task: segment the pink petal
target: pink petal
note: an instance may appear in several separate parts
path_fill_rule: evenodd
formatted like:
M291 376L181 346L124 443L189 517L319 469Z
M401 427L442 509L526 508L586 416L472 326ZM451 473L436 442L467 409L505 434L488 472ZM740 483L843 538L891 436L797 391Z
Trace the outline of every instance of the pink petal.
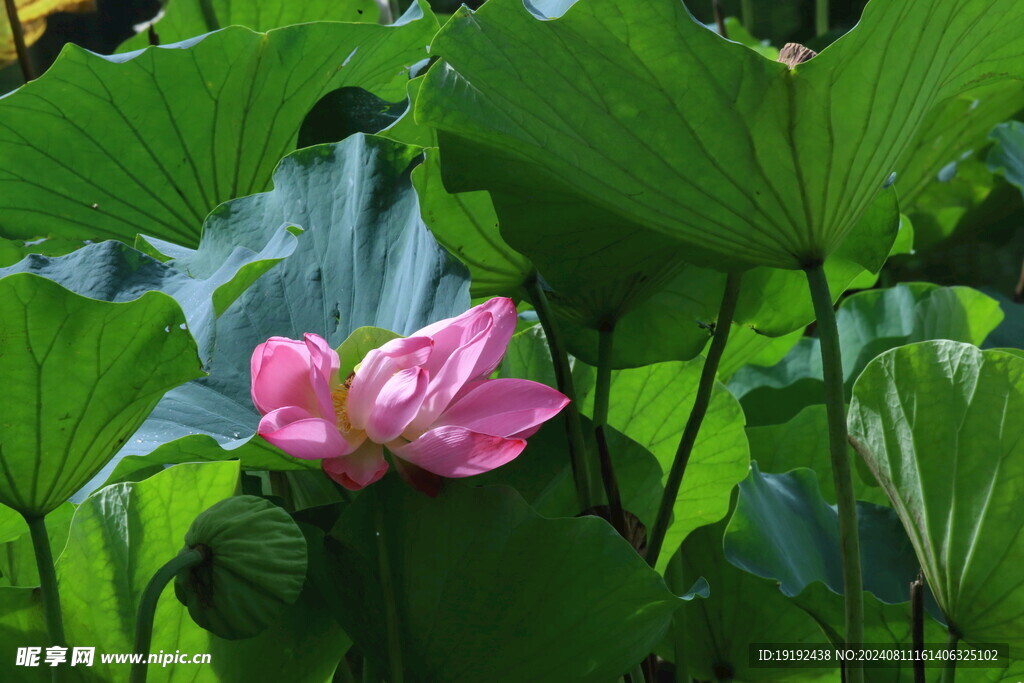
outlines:
M489 376L500 362L506 351L517 324L517 314L515 305L510 298L498 297L470 309L461 315L429 325L414 333L417 336L429 336L434 338L436 343L436 356L446 357L468 341L479 330L473 326L478 325L482 317L490 315L492 321L490 334L484 342L484 348L478 357L477 365L474 369L473 379ZM427 367L433 375L437 368Z
M423 365L433 353L434 343L430 338L423 336L412 336L408 337L392 339L374 351L394 360L402 369L415 366Z
M518 437L527 430L531 434L543 423L558 414L569 402L568 398L556 390L546 385L527 380L507 378L483 381L443 413L436 424L460 426L473 431L504 438Z
M437 418L446 410L455 395L457 395L465 384L474 378L474 374L480 355L484 351L487 337L491 330L492 322L489 313L479 319L484 324L478 327L475 335L451 354L431 378L429 389L418 414L410 426L412 432L419 434L432 426Z
M527 444L524 440L506 439L476 432L458 426L442 426L429 431L414 441L400 446L389 445L389 449L397 456L432 473L449 478L467 477L494 469L512 460L520 454Z
M288 406L300 406L313 413L318 413L319 406L316 394L310 380L311 359L305 343L279 337L273 337L256 348L251 359L252 384L251 393L254 404L262 414Z
M403 370L393 375L383 386L374 403L366 428L366 433L373 442L386 443L395 439L402 433L417 414L426 394L429 378L427 372L418 367Z
M289 424L297 421L316 418L316 416L304 408L297 406L288 406L270 412L261 418L259 425L258 433L263 432L272 432L283 428Z
M517 439L521 439L525 440L528 439L536 433L541 428L542 424L539 424L532 427L528 428L524 430L508 436L507 438Z
M315 417L308 417L309 413L300 407L286 407L270 413L262 418L257 433L268 442L294 457L302 459L317 459L332 458L350 453L360 444L349 443L338 430L334 422Z
M329 477L349 490L359 490L375 482L384 476L388 468L388 462L384 459L382 446L367 440L356 450L350 454L335 458L325 459L322 463L323 470Z
M312 365L328 384L334 384L337 380L340 367L340 358L338 354L323 337L312 333L306 333L303 338L312 361Z
M475 380L466 383L452 399L448 405L452 405L460 400L477 387L490 380Z
M365 429L380 391L393 375L405 369L422 365L431 355L433 348L433 341L425 336L394 339L368 353L357 370L348 394L347 405L348 418L355 429Z
M482 329L489 328L493 323L493 316L488 312L474 308L458 317L429 326L424 330L433 330L430 337L434 342L434 353L426 366L433 376L446 361L450 355L479 334ZM417 335L422 335L424 331L419 331Z
M494 298L480 306L492 314L493 320L491 332L487 339L486 347L480 356L476 370L475 377L486 378L496 369L506 352L517 325L518 317L515 305L510 298Z
M340 364L340 357L327 343L323 338L314 334L308 333L303 336L310 357L311 365L309 373L310 379L310 385L316 397L319 408L319 414L325 417L335 414L333 402L332 391L342 383L338 375Z

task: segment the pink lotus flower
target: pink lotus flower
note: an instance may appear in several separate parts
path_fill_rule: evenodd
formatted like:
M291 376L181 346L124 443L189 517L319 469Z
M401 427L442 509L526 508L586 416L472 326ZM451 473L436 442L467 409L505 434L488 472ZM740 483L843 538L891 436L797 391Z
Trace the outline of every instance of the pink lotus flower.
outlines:
M324 472L348 489L358 490L380 479L389 467L382 454L385 446L394 455L400 472L420 488L425 488L418 468L442 477L466 477L499 467L520 455L528 437L569 403L563 394L541 383L518 379L488 379L504 355L516 325L516 310L511 300L497 297L458 316L429 325L408 337L395 339L368 353L351 377L339 377L339 355L318 335L306 334L303 341L274 337L256 347L251 362L253 402L262 415L258 435L296 458L321 459Z

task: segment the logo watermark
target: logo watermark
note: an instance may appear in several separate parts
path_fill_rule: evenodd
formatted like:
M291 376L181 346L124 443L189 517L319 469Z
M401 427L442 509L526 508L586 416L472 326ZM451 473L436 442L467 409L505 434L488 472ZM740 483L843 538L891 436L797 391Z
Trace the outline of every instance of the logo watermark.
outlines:
M38 647L18 647L16 655L16 667L54 667L65 665L73 667L80 666L93 667L96 659L96 647L72 647L53 646L48 648ZM161 650L157 653L100 653L99 660L101 664L140 664L159 665L163 667L173 664L184 664L188 665L207 664L211 663L211 654L205 653L189 654L176 650L170 653Z

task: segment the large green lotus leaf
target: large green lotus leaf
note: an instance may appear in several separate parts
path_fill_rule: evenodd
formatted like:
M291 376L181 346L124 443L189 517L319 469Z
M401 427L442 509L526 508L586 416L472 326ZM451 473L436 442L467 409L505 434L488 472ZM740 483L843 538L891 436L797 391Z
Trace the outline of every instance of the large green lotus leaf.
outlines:
M753 574L778 581L781 592L790 597L797 596L811 583L822 582L838 595L842 593L841 563L839 557L839 529L836 508L825 501L819 490L815 473L807 468L799 468L784 474L765 474L754 464L749 475L739 486L739 497L724 537L724 553L731 563ZM909 600L909 584L918 573L918 565L913 550L896 514L891 508L867 503L858 503L858 523L861 535L861 559L865 577L865 590L889 605Z
M537 325L513 335L498 370L498 376L533 380L557 389L558 387L551 356L545 333L541 326ZM570 369L578 363L570 357Z
M332 570L342 609L337 616L357 645L386 671L388 618L382 584L392 584L398 643L406 681L434 681L613 680L640 662L664 634L672 613L683 601L668 591L663 581L607 523L594 517L549 519L538 516L513 490L503 486L472 488L450 482L436 499L427 497L405 485L398 477L388 477L361 494L345 512L333 534L341 543L335 550Z
M918 246L931 259L940 259L941 250L936 254L937 247L944 246L948 248L956 244L958 236L966 236L987 227L1011 214L1020 201L1016 191L989 170L982 155L972 155L946 167L918 197L909 210L920 237ZM950 274L942 273L943 282L962 282L955 273Z
M194 519L208 507L237 493L239 469L235 462L178 465L142 482L118 484L101 490L81 504L72 526L69 544L57 564L66 632L70 643L95 645L98 651L131 652L134 635L135 613L142 592L153 573L180 551L185 535ZM216 637L196 625L169 587L158 602L152 641L156 649L212 653L211 664L150 667L149 680L245 681L260 680L261 673L288 671L293 680L324 680L328 674L315 678L326 669L329 673L348 644L327 612L319 610L316 595L300 597L301 615L285 611L280 624L253 639L230 642ZM104 680L123 680L126 675L125 665L101 665L97 657L95 671Z
M749 450L744 428L744 414L738 402L722 384L715 383L708 409L685 472L673 510L673 519L667 531L657 568L662 569L683 540L695 528L718 521L727 513L731 491L749 472ZM672 465L680 437L693 406L703 364L703 357L693 361L663 363L635 369L614 372L612 376L608 420L610 425L651 452L658 460L666 478ZM581 406L589 414L593 404L593 391L580 395Z
M878 600L871 593L864 593L865 642L882 645L895 645L909 648L912 644L910 604L906 602L897 604L887 604ZM834 644L841 645L845 640L842 635L845 619L843 601L821 582L810 585L795 599L795 603L818 622ZM997 683L1004 680L1019 683L1021 677L1012 677L1013 665L1009 668L958 668L956 679L973 683ZM911 662L894 662L891 666L866 670L865 677L873 683L911 683L914 679ZM949 639L944 624L930 616L926 610L924 621L924 643L931 645L941 645ZM927 671L927 679L937 678L943 663L932 662ZM934 604L930 594L925 592L926 609L931 610Z
M407 79L406 68L425 57L425 46L436 28L436 20L430 15L402 26L332 23L310 23L260 33L234 26L185 43L105 58L70 45L43 76L0 100L0 153L6 161L0 175L3 188L1 236L33 238L48 235L94 239L113 238L131 242L138 232L192 246L197 244L204 217L221 202L268 189L277 161L294 148L300 125L309 110L325 93L344 86L359 86L389 101L403 98Z
M144 455L119 455L113 467L104 469L98 477L87 485L73 500L81 498L97 486L144 479L168 466L182 463L215 462L237 459L245 470L294 471L320 471L320 462L301 460L288 455L262 439L254 437L231 444L231 449L223 447L211 436L204 434L196 434L173 440L159 446L154 450Z
M815 619L834 643L844 643L844 615L837 510L821 496L815 473L803 467L784 474L762 474L756 465L750 475L740 486L738 500L724 537L724 552L729 561L741 569L777 582L782 593ZM858 522L861 540L861 558L865 579L865 643L910 646L909 584L917 575L919 566L912 547L897 515L890 507L858 502ZM908 666L873 671L870 680L887 681L911 680L912 672ZM926 643L944 643L941 624L926 616ZM926 591L925 604L929 612L938 613L931 597Z
M689 675L698 680L772 681L781 680L840 680L837 672L809 669L754 668L749 666L748 645L755 642L822 643L827 641L818 624L778 590L775 584L737 568L727 561L722 551L722 537L727 523L723 521L700 528L691 533L669 563L667 575L674 590L697 577L705 577L712 588L708 599L684 605L674 616L674 640L686 659Z
M1018 250L1012 245L998 244L1015 232L1019 219L1021 177L1019 131L1014 141L1015 122L992 126L1008 117L1016 109L1024 109L1024 95L1019 84L1014 84L1016 91L1005 85L988 98L982 95L977 100L953 101L958 106L948 114L951 129L980 115L987 125L959 155L946 157L950 161L915 197L907 209L912 213L920 235L920 246L929 250L928 268L916 270L927 278L945 282L968 282L976 285L992 281L1007 290L1015 283L1004 284L997 282L1002 276L1006 281L1018 274L1017 264L1011 254ZM968 256L963 249L966 240L974 251L982 250L980 254ZM936 146L943 146L944 136L935 141ZM1005 91L1002 106L998 100L1001 91ZM954 135L956 130L949 130L947 135ZM929 150L922 150L922 156L929 154Z
M498 220L490 198L486 192L447 193L442 183L437 149L429 149L424 163L413 171L413 181L420 199L421 211L424 220L437 240L469 268L472 280L471 293L473 297L508 296L521 297L521 289L532 270L532 265L526 257L513 250L502 238L498 226Z
M780 362L804 335L804 329L799 329L781 337L770 337L760 334L751 328L736 326L731 331L727 344L718 368L719 379L724 382L728 382L732 375L745 365L772 366Z
M535 435L530 438L526 449L513 461L501 467L478 476L473 482L481 484L501 484L515 488L531 507L545 517L572 517L581 513L568 454L568 440L564 418L558 417L548 423ZM649 451L612 427L606 434L620 492L623 508L633 514L648 531L653 526L663 489L661 466ZM596 462L596 444L591 420L583 418L586 447L595 459L590 467L591 491L602 491L599 469ZM605 504L603 498L594 504Z
M822 498L830 504L835 504L836 499L830 459L826 409L823 404L809 405L786 423L749 427L746 431L749 442L751 460L755 461L762 472L780 474L798 468L808 468L814 472ZM858 472L854 475L853 482L856 499L880 505L888 505L888 500L869 472ZM852 461L859 460L851 447L848 451Z
M295 228L280 226L262 236L253 235L246 243L253 248L233 244L229 236L220 231L205 233L197 251L151 238L138 242L151 256L116 241L87 245L66 256L53 258L33 254L15 265L0 270L0 275L25 272L43 276L80 295L105 301L123 302L135 299L150 291L160 291L174 298L182 308L188 329L197 341L200 357L206 365L212 360L216 319L257 278L294 251L296 245ZM240 458L247 467L278 469L308 467L258 439L229 453L195 435L163 446L152 460L139 463L137 457L128 464L132 471L158 464ZM121 471L114 477L106 467L85 489L90 490L103 480L118 481L128 478L127 472Z
M1015 302L999 292L991 291L988 293L999 302L1004 314L1004 318L1001 324L991 333L986 338L982 348L1024 348L1024 303Z
M1011 121L995 127L992 131L991 135L994 145L987 158L989 169L1004 176L1007 181L1024 191L1024 123L1017 121Z
M11 240L4 238L0 238L0 267L7 267L16 263L31 254L41 254L49 256L62 256L82 247L85 243L80 240L51 239L33 240Z
M798 269L834 253L881 190L935 104L992 80L1024 74L1024 38L1013 27L1024 18L1024 6L1011 2L994 9L985 0L876 1L869 4L858 26L814 59L792 70L736 43L725 41L693 20L681 2L622 3L611 0L582 0L556 20L538 21L516 0L497 0L474 12L462 8L435 38L430 51L444 60L430 71L416 107L419 119L442 130L441 145L447 158L449 147L477 157L481 184L518 186L520 193L535 192L542 201L558 192L593 206L595 214L611 214L594 228L628 240L635 229L646 229L686 245L686 258L726 269L762 265ZM650 238L650 248L661 247L659 238Z
M256 637L231 641L212 637L208 640L216 681L246 682L267 680L276 681L308 680L318 682L331 680L340 660L351 645L351 641L341 629L331 611L325 607L325 596L309 577L295 604L287 608L273 624ZM309 573L325 569L324 550L324 531L300 522L309 547ZM302 660L301 668L296 669L295 662Z
M643 229L560 189L557 180L551 178L544 193L522 189L521 177L536 176L536 168L516 162L504 162L496 167L505 181L499 190L481 183L480 150L463 151L460 146L443 145L443 184L453 191L489 189L504 240L511 248L529 258L546 281L555 312L586 332L569 335L580 356L596 353L595 331L611 320L627 331L612 360L616 367L630 367L630 358L644 354L652 360L691 358L703 334L693 319L708 321L717 314L726 277L718 271L684 265L683 259L692 257L690 250L684 253L672 239ZM737 321L761 328L772 336L787 333L813 319L805 278L799 273L787 273L771 268L760 268L746 278L737 311ZM874 201L861 222L864 241L850 241L831 258L827 271L834 299L866 268L878 272L900 229L895 192L885 192ZM674 336L682 324L683 334L665 349L649 346L651 325L672 329ZM647 344L628 343L643 336ZM774 297L787 303L780 307Z
M301 149L285 158L275 174L273 191L228 202L209 215L203 238L253 249L286 223L305 228L293 255L258 279L217 321L216 346L208 377L184 385L167 396L119 455L143 455L166 443L195 434L207 434L227 449L242 447L255 432L259 418L250 398L250 358L255 347L273 335L299 339L305 332L319 333L335 348L360 326L376 326L406 335L436 320L456 315L468 308L468 273L438 245L420 219L418 200L408 175L419 156L418 149L374 137L355 135L340 143ZM317 467L316 461L299 463L281 453L278 468ZM268 445L259 445L264 464L272 462L267 456Z
M886 604L867 591L863 596L864 604L864 642L879 646L899 646L907 648L912 647L911 618L910 603ZM843 635L845 620L843 600L821 582L809 584L792 602L817 621L833 644L843 646L845 642ZM912 666L909 661L895 662L884 668L872 668L865 671L865 678L872 683L910 683L914 681ZM924 620L924 642L930 645L941 645L947 641L944 625L930 617L926 612ZM999 680L1001 671L997 669L961 669L957 672L957 679L974 683ZM936 677L941 665L933 662L928 671L929 680ZM926 592L926 603L931 598Z
M235 494L238 483L238 463L181 464L143 482L119 484L103 489L81 503L72 525L68 546L57 563L67 642L78 644L87 643L105 651L130 651L134 638L135 613L141 594L152 575L181 549L184 536L195 517L215 503ZM185 651L206 652L207 633L192 622L185 608L168 589L160 599L154 624L153 643ZM150 678L164 680L171 676L171 668L151 667ZM111 681L124 672L108 666L105 674Z
M904 209L915 220L918 248L930 249L959 232L991 223L1006 213L1013 203L1005 201L1005 188L985 163L985 148L990 146L989 134L993 127L1005 121L1024 108L1024 86L1018 81L1000 83L971 91L950 100L935 109L919 132L916 141L904 154L905 165L896 181ZM955 276L945 282L964 282Z
M6 543L17 539L28 532L27 524L22 516L13 509L0 504L0 543Z
M388 102L359 87L345 87L327 93L313 107L304 119L298 135L297 148L326 143L337 142L355 133L374 134L392 125L406 113L409 105L407 101Z
M620 318L616 324L616 342L613 351L613 368L624 369L672 360L690 360L705 348L715 324L725 284L725 275L713 270L684 264L677 275L664 286ZM753 269L744 274L730 338L730 346L722 360L726 376L735 372L747 357L737 351L737 339L760 339L751 351L772 343L772 339L801 330L815 319L804 274L791 271L763 267ZM556 312L562 312L560 324L564 330L569 351L586 362L597 364L598 334L595 330L573 323L570 312L556 306ZM873 274L854 262L837 256L829 260L825 267L833 298L838 299L860 277ZM878 203L880 207L895 198L894 193L886 193Z
M0 275L24 272L43 276L80 295L104 301L121 302L137 299L149 291L160 291L174 298L181 307L189 330L197 342L200 357L206 365L211 360L216 318L257 278L294 251L297 239L282 226L259 247L250 249L204 238L198 252L176 248L183 258L166 263L114 240L85 246L67 255L54 258L38 255L30 255L18 263L0 270Z
M904 153L899 174L895 182L903 205L907 211L915 211L918 200L933 184L947 181L949 173L956 170L960 163L975 156L988 142L987 137L994 126L1005 121L1024 108L1024 86L1018 81L1009 81L983 87L952 98L933 109L919 130L913 143Z
M706 346L717 318L727 276L718 271L686 264L680 266L675 276L620 317L615 324L616 341L613 351L612 366L617 369L633 368L671 360L689 360L697 356ZM734 320L735 326L766 337L778 337L803 328L815 319L804 273L760 266L744 274ZM574 309L578 297L568 296L561 301L555 296L555 311L559 316L569 352L596 366L600 335L592 324L588 326L574 321ZM833 299L838 299L860 276L872 274L861 266L837 255L825 267ZM870 219L881 233L888 233L895 213L895 193L887 192L880 197ZM878 234L882 243L892 243L892 234ZM585 288L585 283L573 281L573 288ZM882 266L879 262L871 266L877 270Z
M1011 662L1010 666L1000 676L990 679L999 683L1019 683L1024 677L1024 659L1017 659Z
M0 372L6 383L3 399L4 424L0 430L0 454L4 475L0 480L0 501L26 515L42 515L56 508L103 467L146 418L166 391L201 374L195 343L187 330L181 309L171 297L152 291L131 302L113 303L82 297L47 279L29 273L17 273L0 279L0 320L4 320L0 351Z
M309 22L324 21L377 23L380 13L379 5L373 0L305 0L301 2L290 2L286 0L249 0L245 2L234 2L230 0L215 0L205 3L194 0L167 0L164 6L164 12L153 25L162 44L173 43L224 27L237 25L260 31ZM118 47L118 52L141 49L149 45L147 31L142 31ZM203 4L208 4L213 13L216 24L211 26L203 12Z
M418 75L409 81L406 89L408 106L404 114L388 128L381 131L380 135L401 143L427 148L436 148L438 144L436 132L433 128L418 124L414 117L414 104L417 98L424 79L423 75Z
M5 512L14 513L19 524L7 531L18 533L15 537L0 543L0 573L3 577L5 585L30 587L39 585L39 574L32 542L27 524L22 517L9 508L5 508ZM46 525L52 557L59 557L67 541L70 524L76 507L71 503L64 503L48 514L46 518Z
M618 238L596 246L593 239L594 220L586 220L588 239L580 240L580 231L572 231L551 250L535 248L566 223L563 215L555 222L543 212L532 214L529 209L538 205L536 196L512 199L502 215L518 227L517 217L527 215L538 234L529 237L519 236L519 249L535 258L552 291L548 292L569 353L596 365L599 327L609 316L616 321L616 342L611 365L619 370L665 361L694 359L706 346L725 286L725 275L713 270L678 264L672 257L664 267L677 274L648 283L652 260L646 253L663 251L657 244L651 249L650 236L638 231L628 243ZM534 265L504 240L492 200L485 191L448 193L442 183L436 152L429 155L426 163L416 171L424 214L436 237L472 270L475 295L523 296L522 287ZM815 319L803 273L759 267L745 276L734 321L767 336L780 336L805 326ZM900 228L895 190L881 194L862 221L864 236L872 236L871 244L891 244L894 236L911 233ZM870 274L856 261L870 262L870 271L877 271L883 262L855 251L852 244L841 249L825 268L835 300L859 277ZM624 267L624 251L638 247L642 253L630 267ZM466 159L466 174L476 179L475 161ZM568 202L559 209L571 213L574 203Z
M509 464L478 476L474 481L489 484L504 484L515 488L536 511L547 517L574 516L580 512L570 461L567 429L564 416L560 415L544 425L538 433L530 438L524 452ZM614 428L608 428L607 436L624 508L632 513L649 529L653 525L662 491L662 468L651 452ZM557 389L550 355L543 331L538 325L513 336L499 370L499 376L539 381ZM585 445L592 458L596 458L596 443L591 421L583 416ZM591 491L603 491L596 459L589 468L592 480Z
M849 420L850 432L866 445L868 464L890 499L908 533L930 587L952 631L969 642L1008 642L1012 649L1024 646L1024 587L1019 578L1024 556L1024 509L1020 504L1024 488L1024 421L1015 418L1024 410L1024 359L1001 351L982 351L969 345L944 340L900 347L878 357L865 369L854 387Z
M42 647L48 640L41 593L37 587L20 587L0 586L0 656L0 676L6 681L20 681L45 683L51 680L49 671L33 670L16 665L17 647Z
M1004 318L997 301L979 291L965 287L940 287L926 283L909 283L886 289L861 292L844 299L837 312L845 381L848 395L854 381L870 360L884 351L904 344L931 339L948 339L980 345ZM742 402L750 424L759 425L786 422L804 407L821 401L822 381L820 342L817 338L804 338L780 362L771 368L749 366L738 371L730 380L729 388Z
M681 263L667 266L676 275L649 283L650 258L644 256L634 261L634 272L622 267L621 252L632 247L617 239L604 246L595 246L590 237L581 241L577 232L547 255L537 253L530 243L543 241L556 228L541 212L537 226L540 233L536 240L523 240L521 249L537 258L543 275L551 277L549 297L569 352L591 364L597 363L599 323L609 316L616 321L616 338L611 365L618 370L667 361L692 359L705 348L716 319L725 284L724 273ZM760 335L779 336L804 327L815 318L803 274L772 268L756 268L745 275L734 321ZM454 234L456 222L432 226L444 244L470 266L475 277L486 277L492 293L518 297L528 272L529 261L504 274L480 269L488 258L496 262L501 252L516 254L496 229L488 232L486 245L466 240L464 233ZM877 244L891 244L897 222L896 195L891 191L880 196L863 220L865 233L875 235ZM859 277L869 272L853 261L859 256L847 245L825 267L835 300ZM481 191L448 195L437 185L433 191L445 197L473 197L488 219L492 214L491 203ZM650 237L640 231L632 241L647 249ZM513 203L517 211L536 204L532 198ZM870 267L877 271L883 263L875 260ZM568 256L582 250L581 258ZM630 300L620 308L624 298Z

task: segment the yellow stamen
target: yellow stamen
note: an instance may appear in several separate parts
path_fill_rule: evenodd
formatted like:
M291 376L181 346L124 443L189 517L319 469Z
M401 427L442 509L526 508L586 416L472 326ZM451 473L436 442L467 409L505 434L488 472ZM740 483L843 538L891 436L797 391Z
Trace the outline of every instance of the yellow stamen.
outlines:
M339 430L343 432L348 432L352 430L352 426L347 413L347 398L351 383L351 377L342 386L332 391L332 400Z

